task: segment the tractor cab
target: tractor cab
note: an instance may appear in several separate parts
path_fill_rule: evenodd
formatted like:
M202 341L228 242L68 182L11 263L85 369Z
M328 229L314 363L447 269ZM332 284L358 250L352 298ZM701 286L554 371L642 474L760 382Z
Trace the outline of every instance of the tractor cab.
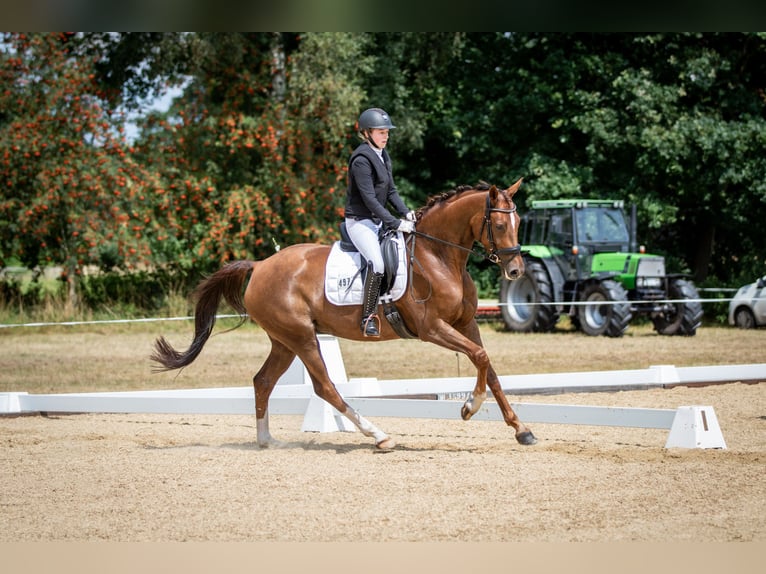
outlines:
M593 258L598 254L628 253L630 249L630 235L623 211L623 201L592 200L551 200L534 202L534 208L525 216L522 226L522 245L548 245L550 252L567 281L576 281L590 277L594 274L621 272L625 257L620 255L611 264L607 259L597 263L601 258ZM619 268L615 268L615 264L619 264Z

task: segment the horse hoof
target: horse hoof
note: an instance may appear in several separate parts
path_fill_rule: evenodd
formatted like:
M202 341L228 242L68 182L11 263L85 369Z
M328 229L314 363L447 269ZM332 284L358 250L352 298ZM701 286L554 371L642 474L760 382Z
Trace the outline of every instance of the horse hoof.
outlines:
M385 452L393 450L396 445L395 441L391 438L387 438L375 444L377 450Z
M519 444L524 445L533 445L537 443L537 439L536 438L531 431L526 431L516 435L516 439Z
M289 444L272 438L266 441L261 441L257 442L258 447L262 449L275 449L286 448Z
M461 409L461 418L466 421L470 419L473 415L473 414L470 409L467 405L463 405Z

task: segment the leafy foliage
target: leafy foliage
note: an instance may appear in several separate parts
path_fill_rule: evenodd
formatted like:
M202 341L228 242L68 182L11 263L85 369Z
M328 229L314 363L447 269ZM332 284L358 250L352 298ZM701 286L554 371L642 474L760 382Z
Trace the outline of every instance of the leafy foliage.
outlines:
M150 247L143 234L145 226L153 224L145 209L148 194L157 184L156 176L134 160L121 137L122 123L104 105L94 81L92 62L70 57L68 34L17 34L7 39L0 70L0 108L4 110L0 128L0 147L3 151L0 172L3 192L0 198L0 264L13 256L29 267L54 264L63 266L65 277L79 275L85 265L105 265L107 260L111 266L130 268L149 261Z
M355 120L362 109L375 105L389 110L397 127L389 144L399 189L410 206L423 205L429 195L482 180L505 186L524 176L520 210L532 199L579 196L615 198L638 204L639 238L652 251L666 255L676 271L689 271L699 281L735 285L763 274L766 238L757 224L766 217L766 35L761 33L651 34L439 33L136 33L34 34L4 33L0 45L0 265L62 266L72 299L102 291L77 286L85 268L124 272L171 273L189 281L233 258L269 256L277 245L334 240L343 209L347 159L355 141ZM468 265L484 297L495 296L496 272L473 260ZM173 86L183 91L166 112L145 111L147 101ZM137 139L127 140L124 129L127 114L142 111Z

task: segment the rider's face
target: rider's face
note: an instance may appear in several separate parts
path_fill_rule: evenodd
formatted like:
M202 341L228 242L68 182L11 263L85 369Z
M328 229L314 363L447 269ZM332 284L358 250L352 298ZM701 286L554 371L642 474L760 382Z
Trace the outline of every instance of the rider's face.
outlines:
M369 131L370 138L372 142L377 148L381 149L385 148L388 140L389 134L389 130L387 129L371 128Z

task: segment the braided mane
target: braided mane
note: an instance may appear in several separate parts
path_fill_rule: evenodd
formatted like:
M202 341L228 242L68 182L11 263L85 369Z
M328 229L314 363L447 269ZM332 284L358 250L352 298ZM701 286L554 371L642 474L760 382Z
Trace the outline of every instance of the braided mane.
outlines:
M433 207L446 202L464 192L473 190L482 191L486 191L490 189L491 185L481 180L479 183L473 186L469 185L461 185L456 187L451 190L429 197L425 205L420 208L415 212L418 222L424 214Z

